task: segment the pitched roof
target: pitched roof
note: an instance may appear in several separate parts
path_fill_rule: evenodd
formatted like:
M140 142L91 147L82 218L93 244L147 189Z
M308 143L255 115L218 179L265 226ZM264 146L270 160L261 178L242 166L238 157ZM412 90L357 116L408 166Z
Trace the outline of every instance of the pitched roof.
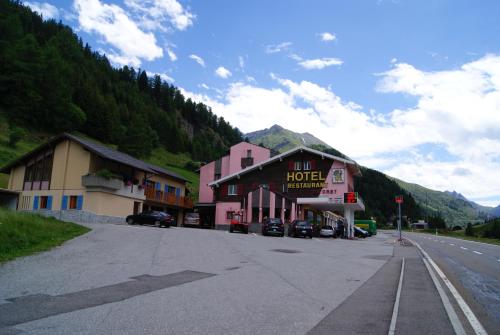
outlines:
M237 172L214 181L208 184L210 186L218 185L218 184L229 180L235 177L243 175L256 169L259 169L266 165L279 161L286 157L291 155L299 151L306 151L313 154L326 158L337 161L342 162L346 164L354 166L355 170L354 175L361 175L360 169L358 165L355 161L336 156L331 155L308 147L303 146L299 146L281 154L272 157L267 160L263 161L251 166Z
M98 156L147 172L167 175L171 177L185 181L188 181L186 179L174 173L167 170L145 162L129 155L106 146L92 140L67 133L63 133L52 138L48 141L35 149L10 163L2 168L0 172L9 173L11 168L29 159L37 153L45 150L51 146L65 140L71 140L81 145L88 150Z

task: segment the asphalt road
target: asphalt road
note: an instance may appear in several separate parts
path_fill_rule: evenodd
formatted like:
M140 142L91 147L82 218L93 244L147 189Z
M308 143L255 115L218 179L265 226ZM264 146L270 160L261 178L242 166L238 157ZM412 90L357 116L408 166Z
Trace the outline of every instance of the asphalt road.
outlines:
M0 266L0 334L302 334L306 334L381 269L393 253L393 245L384 233L366 240L303 239L266 237L258 235L229 234L225 232L180 228L165 229L150 227L107 225L90 225L94 230L51 251L13 261Z
M491 245L458 239L419 233L404 233L404 235L419 244L439 266L461 294L473 311L483 326L489 334L500 334L500 246Z

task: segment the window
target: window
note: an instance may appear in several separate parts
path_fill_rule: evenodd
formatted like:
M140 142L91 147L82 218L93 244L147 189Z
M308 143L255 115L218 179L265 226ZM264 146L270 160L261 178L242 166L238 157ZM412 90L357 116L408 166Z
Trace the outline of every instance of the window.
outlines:
M76 196L69 196L69 204L68 209L77 209L77 201L78 197Z
M233 217L234 211L227 211L226 214L226 219L231 220Z
M50 187L50 181L52 172L53 156L53 152L51 151L43 154L39 156L35 159L29 162L26 167L24 179L24 190L48 190Z
M237 195L237 185L228 185L228 195Z
M46 209L50 210L52 205L52 196L40 196L39 199L39 209Z
M221 178L221 174L219 173L215 173L214 176L214 180L217 180Z
M247 156L245 157L250 158L252 157L252 150L247 150Z
M29 210L31 206L31 196L23 196L21 199L20 205L20 209L23 210Z
M304 172L305 171L311 170L311 162L309 161L304 161L303 168Z
M294 166L294 170L296 171L300 171L301 169L302 164L301 163L300 161L295 161Z

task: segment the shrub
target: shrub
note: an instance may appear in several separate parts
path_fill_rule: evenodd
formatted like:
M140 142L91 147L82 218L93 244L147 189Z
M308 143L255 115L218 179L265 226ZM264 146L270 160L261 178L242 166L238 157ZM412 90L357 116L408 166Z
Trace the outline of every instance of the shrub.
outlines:
M17 127L12 127L9 134L9 140L8 142L9 146L14 147L12 148L16 147L17 143L25 136L25 132L24 129Z
M472 224L469 222L466 227L465 231L465 235L468 236L474 236L473 227L472 229Z
M200 168L200 164L196 162L190 161L189 161L185 163L184 168L186 168L186 169L194 172Z
M113 173L106 169L102 169L96 172L96 176L102 177L103 178L107 180L108 180L114 177Z
M500 239L500 221L494 221L489 228L483 231L483 237L490 238L496 238Z

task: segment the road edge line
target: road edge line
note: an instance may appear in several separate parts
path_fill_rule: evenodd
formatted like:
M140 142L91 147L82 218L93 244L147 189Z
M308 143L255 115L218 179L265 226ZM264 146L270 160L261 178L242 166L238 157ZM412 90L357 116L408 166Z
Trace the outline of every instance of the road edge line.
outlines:
M421 246L416 242L408 238L407 238L410 242L417 246L426 260L430 263L435 271L448 288L467 319L472 328L477 335L486 335L488 334L468 305L460 294L457 290L442 271L438 266Z
M432 270L427 259L426 258L422 258L423 261L439 294L451 324L454 330L456 335L465 335L466 333L461 322L458 317L447 296L438 280L436 276Z
M388 335L394 335L395 331L398 313L399 307L400 298L401 294L402 284L404 276L405 262L405 258L402 258L402 263L400 277L397 291L396 298L394 305L393 310L390 327L389 330Z

